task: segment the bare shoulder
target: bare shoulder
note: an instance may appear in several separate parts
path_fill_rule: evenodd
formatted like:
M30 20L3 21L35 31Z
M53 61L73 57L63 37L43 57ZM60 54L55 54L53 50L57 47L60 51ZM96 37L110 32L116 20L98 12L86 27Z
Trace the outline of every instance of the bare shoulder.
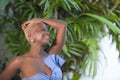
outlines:
M23 56L17 56L11 60L10 63L10 64L19 65L17 66L21 65L22 61L23 63Z
M4 70L0 75L0 80L8 80L12 79L12 78L15 74L18 69L20 69L21 64L23 61L22 56L18 56L14 58L13 58L9 63Z

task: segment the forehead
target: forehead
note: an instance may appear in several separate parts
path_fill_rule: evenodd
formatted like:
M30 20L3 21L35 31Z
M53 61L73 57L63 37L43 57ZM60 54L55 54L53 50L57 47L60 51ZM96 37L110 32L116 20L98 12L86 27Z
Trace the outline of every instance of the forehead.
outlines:
M31 28L35 29L47 29L47 27L44 23L40 22L41 23L38 23Z

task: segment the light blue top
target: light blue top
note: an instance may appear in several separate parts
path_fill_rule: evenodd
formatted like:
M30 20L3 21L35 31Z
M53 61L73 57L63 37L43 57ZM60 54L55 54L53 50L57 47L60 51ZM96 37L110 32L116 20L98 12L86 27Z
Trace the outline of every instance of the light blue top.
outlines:
M55 54L52 55L48 55L45 59L44 57L44 62L47 66L51 68L52 72L52 75L50 77L48 76L44 73L36 74L28 78L22 78L22 80L62 80L62 72L60 68L64 63L66 61L59 56Z

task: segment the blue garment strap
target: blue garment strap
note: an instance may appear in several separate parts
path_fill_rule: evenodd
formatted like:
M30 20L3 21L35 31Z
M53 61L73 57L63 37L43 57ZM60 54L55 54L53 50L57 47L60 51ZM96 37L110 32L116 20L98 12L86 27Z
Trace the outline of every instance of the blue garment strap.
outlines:
M58 59L56 54L55 57L55 61L57 66L60 67L61 67L59 61L59 57Z

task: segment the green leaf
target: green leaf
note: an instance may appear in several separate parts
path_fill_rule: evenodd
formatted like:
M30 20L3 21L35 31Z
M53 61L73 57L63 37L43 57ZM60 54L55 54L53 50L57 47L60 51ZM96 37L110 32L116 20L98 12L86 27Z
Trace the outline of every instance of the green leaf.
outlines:
M88 75L90 76L93 68L93 62L90 62L89 65L89 71Z
M68 0L74 7L76 10L80 10L80 8L78 4L73 0Z
M93 14L87 13L89 14L84 14L86 15L97 19L107 25L109 28L110 29L116 34L118 34L116 33L120 34L120 30L117 26L113 24L114 23L105 18L104 17Z
M4 9L6 5L11 1L9 0L0 0L0 9Z

